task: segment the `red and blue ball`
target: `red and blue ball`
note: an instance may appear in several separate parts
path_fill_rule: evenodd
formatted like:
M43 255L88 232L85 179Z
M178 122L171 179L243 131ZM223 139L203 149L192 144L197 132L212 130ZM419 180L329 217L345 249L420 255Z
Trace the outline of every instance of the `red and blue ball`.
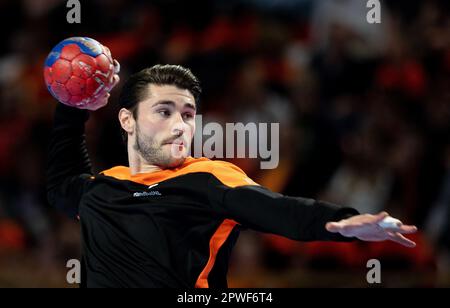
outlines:
M114 68L114 63L109 49L94 39L86 37L73 37L64 40L55 46L49 54L45 62L44 69L44 77L46 85L50 93L61 103L74 107L81 108L85 107L94 102L111 90L113 84Z

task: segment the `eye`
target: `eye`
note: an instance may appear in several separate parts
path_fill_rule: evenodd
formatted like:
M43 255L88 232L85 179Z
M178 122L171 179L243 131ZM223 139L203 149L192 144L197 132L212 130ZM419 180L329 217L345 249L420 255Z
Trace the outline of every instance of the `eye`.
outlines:
M169 110L165 109L161 110L158 111L158 112L161 116L166 117L170 117L171 113Z
M183 118L187 120L189 120L193 118L194 118L194 117L193 113L189 112L187 112L183 114Z

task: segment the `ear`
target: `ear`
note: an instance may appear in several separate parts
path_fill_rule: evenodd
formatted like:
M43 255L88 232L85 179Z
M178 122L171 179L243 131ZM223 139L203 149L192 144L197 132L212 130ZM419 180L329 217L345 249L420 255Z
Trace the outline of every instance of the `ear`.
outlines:
M119 121L121 126L128 134L132 134L134 132L135 124L136 123L132 113L131 111L125 108L121 108L118 114Z

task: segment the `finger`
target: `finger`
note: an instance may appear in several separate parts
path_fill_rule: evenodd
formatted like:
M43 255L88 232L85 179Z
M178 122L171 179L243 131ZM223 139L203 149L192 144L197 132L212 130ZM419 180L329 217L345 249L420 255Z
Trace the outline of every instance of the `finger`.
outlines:
M108 102L106 99L104 100L103 100L98 104L94 106L93 106L92 110L94 111L102 108L106 106Z
M99 103L99 106L102 107L103 107L108 104L108 100L110 97L110 93L106 93L106 94Z
M375 219L374 222L376 223L380 222L385 218L389 216L389 214L387 212L383 211L384 212L380 212L380 213L375 215Z
M111 87L111 89L115 87L120 81L120 78L118 74L115 74L113 77L113 83Z
M341 224L338 222L328 222L325 227L326 227L326 230L333 233L336 233L342 230L342 224Z
M118 62L115 58L113 62L115 74L119 74L120 70L121 67L119 62Z
M405 237L401 234L397 232L392 234L390 232L389 240L393 241L402 245L408 247L412 248L416 246L416 243L413 241Z
M105 95L97 100L97 101L92 104L86 106L85 109L92 110L90 111L95 111L101 108L102 108L107 105L110 95L109 93L105 93Z
M387 231L396 233L397 232L401 234L411 234L416 233L418 229L417 228L416 226L403 225L398 228L386 228L385 230Z
M106 53L110 56L111 56L111 51L110 50L107 46L103 45L104 48Z

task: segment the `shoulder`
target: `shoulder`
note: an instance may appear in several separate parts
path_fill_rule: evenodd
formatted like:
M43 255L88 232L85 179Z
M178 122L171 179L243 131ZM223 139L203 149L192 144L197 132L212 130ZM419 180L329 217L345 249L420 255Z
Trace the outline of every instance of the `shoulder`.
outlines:
M211 160L207 159L196 162L196 168L203 170L212 174L216 178L223 184L230 187L233 187L249 185L259 185L248 177L246 173L240 168L234 164L229 162L218 160Z
M211 172L211 173L219 171L232 171L244 174L246 173L243 170L234 164L225 161L217 160L212 160L204 157L196 158L189 157L183 165L183 168L196 169L199 171Z
M100 172L101 176L102 175L108 176L123 180L126 180L130 178L130 174L129 167L121 166L116 166L111 168Z

